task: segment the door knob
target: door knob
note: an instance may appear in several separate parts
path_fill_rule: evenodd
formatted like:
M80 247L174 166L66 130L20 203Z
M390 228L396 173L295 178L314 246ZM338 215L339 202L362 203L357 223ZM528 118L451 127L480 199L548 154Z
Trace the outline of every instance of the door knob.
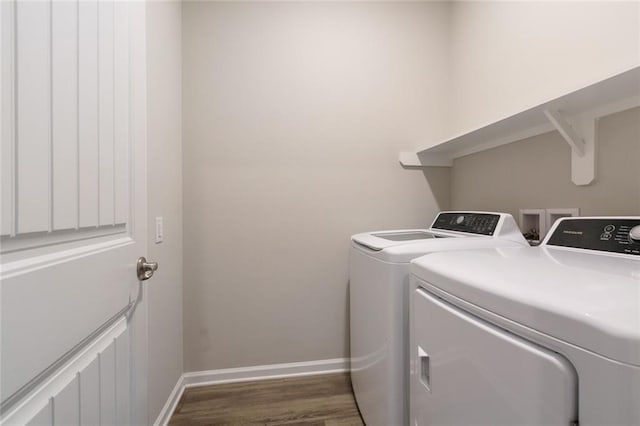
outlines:
M153 276L155 271L158 269L158 262L147 262L146 257L139 257L137 261L137 276L140 281L147 280Z

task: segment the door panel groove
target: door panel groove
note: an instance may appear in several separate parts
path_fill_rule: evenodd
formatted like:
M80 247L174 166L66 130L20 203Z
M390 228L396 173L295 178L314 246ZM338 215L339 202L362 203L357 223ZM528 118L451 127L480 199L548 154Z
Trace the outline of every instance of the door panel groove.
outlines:
M17 11L18 7L17 0L14 0L12 12L13 12L13 49L12 53L13 69L13 122L12 124L14 128L13 133L13 138L12 152L13 156L12 173L13 171L12 181L13 185L12 190L12 224L11 237L17 235L19 223L18 206L18 178L19 174L18 143L20 138L19 129L17 124L19 120L18 98L19 94L19 66L17 58L18 44L18 15Z
M53 2L49 2L49 59L48 67L49 83L49 130L48 134L49 138L48 143L48 174L49 172L48 181L48 232L51 232L54 228L53 190L54 186L54 173L53 166L54 148L53 144L54 134L54 102L53 98L54 92L54 81L53 58L54 54L53 50L54 46L53 11L54 6Z
M80 228L80 181L81 177L80 172L80 93L80 1L76 1L76 55L75 59L76 87L76 118L76 154L75 158L76 162L75 167L76 176L75 199L76 215L75 228L76 230Z

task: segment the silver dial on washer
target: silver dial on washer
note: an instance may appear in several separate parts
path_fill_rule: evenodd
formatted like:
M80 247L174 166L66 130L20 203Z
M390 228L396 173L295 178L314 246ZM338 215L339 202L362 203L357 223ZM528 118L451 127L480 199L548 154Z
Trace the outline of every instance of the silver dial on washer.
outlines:
M640 225L636 225L631 229L629 233L629 237L631 241L636 243L640 243Z

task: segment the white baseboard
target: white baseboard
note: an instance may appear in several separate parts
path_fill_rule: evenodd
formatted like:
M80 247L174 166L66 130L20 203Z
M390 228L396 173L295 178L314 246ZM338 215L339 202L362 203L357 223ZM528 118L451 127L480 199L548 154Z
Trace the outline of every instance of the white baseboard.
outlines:
M169 396L168 399L153 424L155 426L166 426L169 422L173 413L175 410L177 405L181 398L185 388L184 383L184 374L179 377L177 382Z
M213 370L196 372L191 372L183 374L183 381L186 388L193 387L236 382L262 380L289 377L345 372L349 370L349 359L340 358L336 359L291 363L276 364L259 366Z
M156 420L153 425L162 426L167 425L183 393L186 388L219 384L293 377L345 372L349 371L349 358L338 358L333 359L291 363L274 364L258 366L191 372L185 373L181 376Z

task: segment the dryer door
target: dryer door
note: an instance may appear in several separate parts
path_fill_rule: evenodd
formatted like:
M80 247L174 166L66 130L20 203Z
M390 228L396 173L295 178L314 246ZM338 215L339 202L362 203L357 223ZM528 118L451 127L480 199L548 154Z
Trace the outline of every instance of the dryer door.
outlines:
M533 425L568 425L577 420L577 377L573 366L562 356L521 338L476 317L418 288L412 296L411 366L411 425Z

